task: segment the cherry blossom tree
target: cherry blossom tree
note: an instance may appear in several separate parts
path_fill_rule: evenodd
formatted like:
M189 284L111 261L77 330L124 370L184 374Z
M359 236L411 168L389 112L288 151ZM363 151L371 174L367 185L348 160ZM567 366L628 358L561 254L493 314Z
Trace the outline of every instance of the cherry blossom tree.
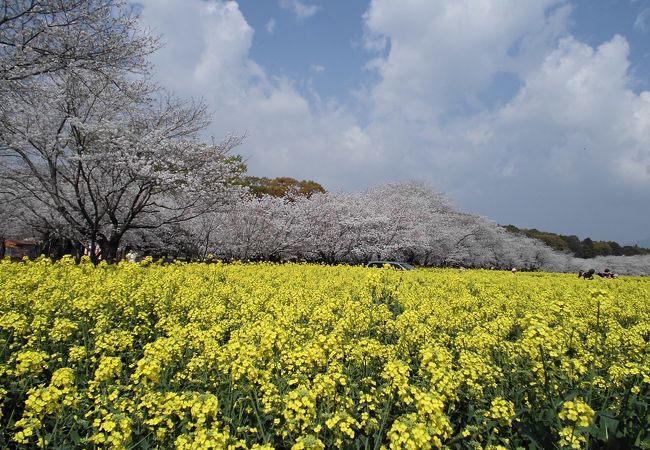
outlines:
M2 140L2 161L9 185L15 192L28 195L22 203L39 222L51 223L52 215L57 221L62 218L77 239L87 241L90 248L100 247L105 259L114 260L120 240L128 230L140 228L154 228L192 218L216 207L220 194L243 168L240 160L228 153L242 141L236 137L229 137L219 144L204 144L195 139L196 134L206 122L204 105L181 102L167 96L154 103L146 99L153 93L148 85L115 77L110 82L85 71L71 74L48 76L51 82L40 84L18 98L10 96L0 108L0 121L3 127Z
M427 265L442 263L442 255L448 253L448 245L454 239L453 235L458 231L454 219L456 214L449 200L426 184L417 182L387 184L370 190L367 195L375 199L374 203L382 213L387 215L388 219L384 242L383 241L376 257L383 258L405 259L409 262Z
M204 143L199 140L199 132L210 122L204 103L179 100L148 82L145 56L155 49L155 41L141 32L126 3L119 1L60 1L12 2L5 8L1 35L3 39L0 116L0 166L5 182L3 187L21 207L30 225L58 233L85 244L94 258L115 259L120 242L130 230L154 229L188 220L217 208L244 169L241 158L229 154L242 140L231 135L220 142ZM74 41L82 38L82 42L75 48Z
M376 214L376 208L363 193L328 193L314 195L308 200L311 204L309 219L303 224L308 230L302 251L305 259L328 263L347 262L361 262L365 261L377 252L379 242L381 238L381 231L386 219L385 215Z

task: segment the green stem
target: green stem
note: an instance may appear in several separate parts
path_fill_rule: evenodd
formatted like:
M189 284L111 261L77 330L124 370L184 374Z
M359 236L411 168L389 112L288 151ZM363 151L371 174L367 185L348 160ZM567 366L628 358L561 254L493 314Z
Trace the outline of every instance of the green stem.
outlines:
M388 397L384 406L383 415L381 425L379 431L376 435L374 450L378 450L380 448L382 440L383 431L388 419L388 417L392 404L393 397L392 393Z
M258 400L257 396L254 389L251 389L251 393L253 397L254 403L253 401L254 410L259 429L259 434L261 434L264 441L264 443L268 443L269 441L262 421L259 413Z

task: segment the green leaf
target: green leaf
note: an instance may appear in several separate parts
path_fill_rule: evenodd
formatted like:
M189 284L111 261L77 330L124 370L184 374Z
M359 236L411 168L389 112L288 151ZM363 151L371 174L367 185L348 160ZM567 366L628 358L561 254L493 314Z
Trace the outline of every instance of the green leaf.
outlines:
M641 430L638 434L635 441L634 445L639 448L642 449L650 449L650 433L646 434L646 437L642 435L648 431L642 430Z
M528 449L531 450L539 450L543 449L543 448L536 439L529 434L528 433L524 433L523 432L522 437L529 440Z
M72 429L70 432L70 437L75 445L79 446L81 443L81 439L79 435L76 430Z
M616 436L616 432L619 424L619 420L603 415L599 415L599 419L598 423L597 432L595 436L599 439L604 441L608 441L612 437Z

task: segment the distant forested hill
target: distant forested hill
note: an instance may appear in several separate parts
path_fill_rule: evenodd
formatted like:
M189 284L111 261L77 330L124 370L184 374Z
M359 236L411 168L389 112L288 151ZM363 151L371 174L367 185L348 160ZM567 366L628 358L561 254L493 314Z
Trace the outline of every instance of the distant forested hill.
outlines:
M504 227L508 232L516 234L522 234L528 237L542 241L555 250L572 254L576 257L581 258L593 258L597 256L623 256L646 255L650 254L650 249L636 245L622 245L613 241L594 241L588 237L582 240L575 235L568 236L534 229L521 229L513 225L508 225Z

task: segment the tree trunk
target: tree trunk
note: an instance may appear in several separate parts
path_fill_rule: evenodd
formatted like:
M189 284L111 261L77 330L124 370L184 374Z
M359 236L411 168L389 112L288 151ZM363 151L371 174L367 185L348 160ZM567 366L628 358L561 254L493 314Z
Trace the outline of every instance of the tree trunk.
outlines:
M101 249L101 253L102 259L111 264L116 263L118 254L119 245L121 241L122 234L117 232L113 232L108 239L100 239L99 244Z
M110 264L115 263L117 258L117 253L119 245L120 239L113 239L106 242L106 243L102 248L102 254L105 260Z

